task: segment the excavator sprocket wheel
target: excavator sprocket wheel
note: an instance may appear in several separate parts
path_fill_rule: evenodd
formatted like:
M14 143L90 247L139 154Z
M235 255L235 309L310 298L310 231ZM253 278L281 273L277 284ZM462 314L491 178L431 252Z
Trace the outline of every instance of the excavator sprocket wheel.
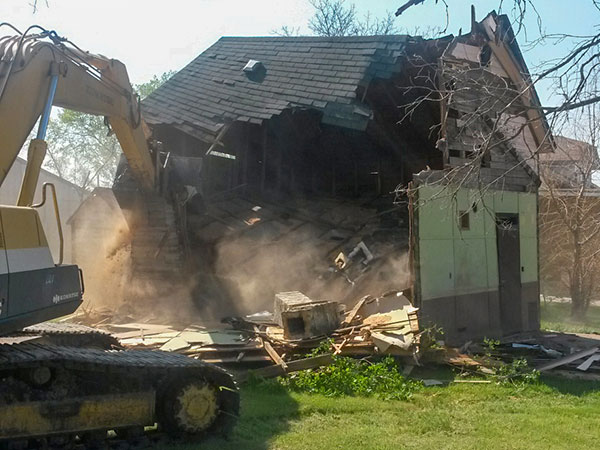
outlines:
M219 411L218 396L216 388L203 381L194 381L184 386L179 392L175 399L174 412L174 416L178 429L187 434L199 434L209 429L215 421Z
M204 435L208 432L213 432L218 427L223 409L223 402L219 385L212 382L203 377L190 377L172 384L162 397L159 407L159 414L162 418L161 423L168 434L185 438Z

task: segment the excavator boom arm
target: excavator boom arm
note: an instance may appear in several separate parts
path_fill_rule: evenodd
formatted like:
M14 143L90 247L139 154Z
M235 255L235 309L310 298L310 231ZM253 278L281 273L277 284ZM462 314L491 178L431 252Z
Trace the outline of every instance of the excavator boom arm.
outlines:
M107 117L127 159L134 176L144 189L151 190L155 184L155 167L148 147L138 100L134 94L124 65L119 61L87 53L59 38L52 31L36 35L25 35L0 38L0 146L0 186L51 96L51 104L73 110ZM39 169L33 168L34 176L36 182ZM56 85L53 93L53 79Z

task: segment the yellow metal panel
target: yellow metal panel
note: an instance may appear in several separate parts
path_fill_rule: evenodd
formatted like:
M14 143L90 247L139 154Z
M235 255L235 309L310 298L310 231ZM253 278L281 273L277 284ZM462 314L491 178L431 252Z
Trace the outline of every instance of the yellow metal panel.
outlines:
M17 438L31 436L40 436L58 433L111 429L123 427L152 425L154 422L155 392L142 392L117 395L93 396L58 401L14 403L0 406L0 437L5 438Z
M26 168L25 170L17 203L18 206L31 206L33 202L42 164L46 154L47 144L43 139L32 139L29 144Z
M0 211L5 245L7 250L40 247L48 247L47 242L38 213L34 209L23 207L17 207L1 206Z

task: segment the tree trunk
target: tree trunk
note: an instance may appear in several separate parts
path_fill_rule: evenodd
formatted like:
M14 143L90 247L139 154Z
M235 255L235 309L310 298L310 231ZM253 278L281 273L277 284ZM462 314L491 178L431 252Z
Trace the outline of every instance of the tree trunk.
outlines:
M573 262L573 268L570 285L571 299L571 318L578 321L583 321L587 309L586 306L588 303L586 297L586 291L584 283L585 282L583 274L583 258L581 245L579 242L579 234L577 229L573 234L574 245Z

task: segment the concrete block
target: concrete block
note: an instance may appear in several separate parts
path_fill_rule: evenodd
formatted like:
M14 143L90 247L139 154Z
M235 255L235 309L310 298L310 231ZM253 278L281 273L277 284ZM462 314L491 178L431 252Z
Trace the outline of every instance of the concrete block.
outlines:
M299 291L291 291L289 292L280 292L275 295L274 310L274 314L273 318L274 322L283 327L282 313L294 307L314 303L311 299Z
M284 334L284 338L289 339L300 339L327 335L339 327L341 322L341 318L339 306L337 302L328 302L316 302L308 305L298 306L282 313L282 317Z
M340 327L342 315L341 313L343 308L337 302L327 301L314 301L300 292L295 291L293 292L285 292L276 294L275 298L274 315L274 321L282 327L284 332L284 338L289 339L300 339L326 335Z

